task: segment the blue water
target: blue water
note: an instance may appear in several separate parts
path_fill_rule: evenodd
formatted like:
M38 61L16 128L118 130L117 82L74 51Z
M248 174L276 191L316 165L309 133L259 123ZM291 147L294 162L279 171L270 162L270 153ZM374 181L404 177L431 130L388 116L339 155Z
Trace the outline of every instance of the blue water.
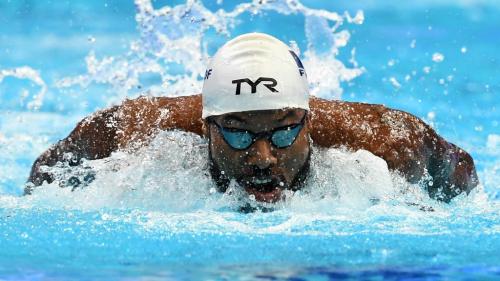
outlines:
M131 279L315 280L342 279L398 279L421 280L500 279L500 184L499 74L500 5L494 1L424 1L396 4L392 1L300 1L307 9L295 10L281 1L246 8L236 1L196 1L188 12L184 1L153 1L148 13L149 1L25 1L0 1L0 280ZM137 155L115 155L108 161L92 161L87 164L100 173L96 181L89 189L73 192L48 185L28 198L20 196L32 162L53 143L67 135L79 120L97 110L143 94L175 96L199 92L207 57L229 38L250 31L268 32L286 42L295 41L312 81L313 93L321 97L382 104L407 111L425 120L447 139L465 149L473 156L482 185L468 197L462 196L447 205L428 200L417 186L408 186L391 173L386 178L369 175L366 183L329 173L338 160L350 162L350 155L318 151L313 186L318 193L298 195L272 213L241 214L235 211L234 197L210 193L211 183L203 174L205 142L194 136L178 134L168 135ZM396 197L386 195L387 178L397 190L409 187L410 193ZM407 200L434 207L435 212L425 212L405 204ZM364 194L368 189L382 196L379 204L371 204ZM367 168L384 173L382 164L368 157ZM331 29L336 22L327 16L339 16L344 20L333 33ZM109 163L126 163L120 172L113 172ZM334 186L339 193L329 193L329 184L339 178L343 179ZM331 13L312 16L322 9ZM331 168L321 164L332 160ZM356 18L350 21L343 11ZM169 13L161 13L176 5Z

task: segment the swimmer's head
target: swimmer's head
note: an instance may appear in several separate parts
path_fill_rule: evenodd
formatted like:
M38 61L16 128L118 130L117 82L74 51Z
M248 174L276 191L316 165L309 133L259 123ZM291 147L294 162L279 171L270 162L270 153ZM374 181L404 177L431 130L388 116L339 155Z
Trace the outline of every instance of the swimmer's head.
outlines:
M305 71L297 55L282 42L268 34L253 33L240 36L226 43L214 56L206 72L202 94L203 100L203 117L206 121L210 143L211 174L223 191L230 180L234 180L258 201L275 202L283 198L284 189L295 190L300 187L308 171L310 154L308 85Z
M237 37L220 48L211 60L205 74L202 92L203 108L202 117L206 118L210 116L225 114L225 113L290 108L297 108L309 110L309 92L306 72L298 56L284 43L272 36L260 33L249 33Z

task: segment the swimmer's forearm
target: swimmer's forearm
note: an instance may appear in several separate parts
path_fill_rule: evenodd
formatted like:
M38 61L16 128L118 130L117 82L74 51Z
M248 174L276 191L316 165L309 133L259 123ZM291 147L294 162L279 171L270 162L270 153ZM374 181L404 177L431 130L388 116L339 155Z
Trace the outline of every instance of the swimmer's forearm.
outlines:
M33 163L30 174L28 179L28 183L25 187L24 192L25 195L32 193L34 187L42 185L45 182L49 183L53 182L54 178L51 174L47 172L43 172L43 166L54 166L58 162L62 162L64 153L66 150L70 150L67 147L67 139L60 141L54 145L37 158L35 162Z
M45 182L51 183L54 180L52 174L42 171L44 166L53 166L60 162L66 163L70 166L75 166L80 164L82 159L99 159L107 157L118 148L116 137L119 120L116 114L118 107L114 107L98 112L82 120L70 134L68 137L58 142L41 155L33 164L30 175L28 179L29 183L25 189L25 194L31 194L33 187L41 185Z
M429 195L433 198L447 202L448 202L454 197L463 192L469 193L472 189L476 187L479 183L473 159L469 154L460 148L452 144L447 142L440 137L437 141L437 148L435 152L431 157L428 168L429 173L432 177L432 183L428 185Z

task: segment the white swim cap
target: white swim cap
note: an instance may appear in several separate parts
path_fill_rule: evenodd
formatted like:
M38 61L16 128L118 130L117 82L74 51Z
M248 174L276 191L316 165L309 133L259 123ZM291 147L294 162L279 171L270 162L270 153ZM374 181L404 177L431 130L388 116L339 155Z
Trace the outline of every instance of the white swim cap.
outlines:
M202 118L233 112L290 108L300 108L309 110L309 94L307 78L303 65L296 54L284 43L272 36L260 33L249 33L237 37L223 45L211 60L205 74L202 93L203 105Z

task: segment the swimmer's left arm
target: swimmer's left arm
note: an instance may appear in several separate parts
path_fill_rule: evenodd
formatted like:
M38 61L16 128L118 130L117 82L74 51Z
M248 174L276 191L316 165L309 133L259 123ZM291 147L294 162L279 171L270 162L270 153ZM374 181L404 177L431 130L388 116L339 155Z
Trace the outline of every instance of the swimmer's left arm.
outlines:
M399 171L409 182L416 183L424 181L431 197L447 202L462 192L470 192L478 183L474 162L468 153L440 137L434 130L420 119L406 112L390 109L384 106L380 105L325 100L312 97L310 105L312 113L312 124L311 136L316 144L326 147L346 147L352 150L364 149L369 151L385 160L391 170ZM425 181L426 174L432 176L432 181Z
M427 189L431 197L443 201L448 202L454 197L463 192L469 193L475 187L479 184L479 183L473 159L467 152L453 144L448 142L436 134L430 141L429 144L433 148L433 152L430 157L427 169L432 177L432 185L429 181L427 184Z

